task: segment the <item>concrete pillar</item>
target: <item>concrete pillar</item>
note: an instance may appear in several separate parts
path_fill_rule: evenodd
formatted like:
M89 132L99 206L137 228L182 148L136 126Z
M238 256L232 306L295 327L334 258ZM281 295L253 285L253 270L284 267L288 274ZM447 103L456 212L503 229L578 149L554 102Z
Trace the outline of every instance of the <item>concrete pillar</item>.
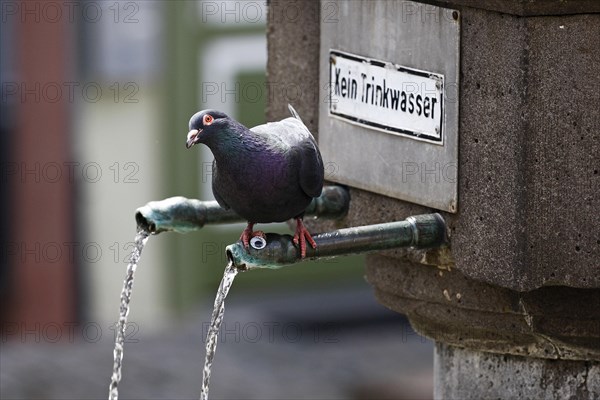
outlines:
M493 398L508 399L596 399L600 393L600 364L587 361L563 361L498 354L451 346L440 342L436 344L434 360L434 397L438 399L489 399Z
M381 304L408 316L415 330L437 341L435 360L435 397L440 399L519 398L558 398L599 399L600 393L600 205L599 141L600 67L598 40L600 36L600 4L596 1L447 0L419 2L423 7L442 6L460 11L459 155L458 160L458 213L442 213L448 222L450 247L427 251L406 250L390 251L367 257L367 278ZM324 23L344 24L346 12L367 17L375 8L380 16L397 9L392 2L357 0L349 3L325 2L290 2L302 9L297 19L269 18L268 34L269 48L268 79L278 85L294 85L304 88L301 98L289 99L284 91L275 92L267 111L270 121L286 116L285 103L292 101L317 136L318 118L331 118L318 112L324 89L315 94L319 71L328 61L318 60ZM404 219L410 215L437 211L430 208L351 187L351 208L342 226L353 226ZM332 229L334 223L308 222L314 232ZM276 6L284 9L289 2L279 1ZM331 10L341 11L332 20Z

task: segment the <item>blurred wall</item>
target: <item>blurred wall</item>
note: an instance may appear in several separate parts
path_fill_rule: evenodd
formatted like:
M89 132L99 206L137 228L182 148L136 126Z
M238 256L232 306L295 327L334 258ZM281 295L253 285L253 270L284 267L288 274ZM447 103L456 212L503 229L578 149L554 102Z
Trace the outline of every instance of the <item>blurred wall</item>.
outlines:
M11 44L3 52L2 72L9 74L2 77L2 109L12 115L4 115L4 144L8 145L2 165L2 185L6 188L5 201L12 206L4 225L6 235L2 244L3 283L3 330L34 331L50 323L64 324L75 320L77 312L77 261L68 255L75 242L74 187L63 175L65 166L72 162L69 127L71 110L61 93L61 84L69 80L69 66L74 57L72 29L66 21L53 21L37 17L35 8L28 14L18 14L16 8L26 4L12 4L13 9L7 9L5 2L2 6L3 40L11 39Z

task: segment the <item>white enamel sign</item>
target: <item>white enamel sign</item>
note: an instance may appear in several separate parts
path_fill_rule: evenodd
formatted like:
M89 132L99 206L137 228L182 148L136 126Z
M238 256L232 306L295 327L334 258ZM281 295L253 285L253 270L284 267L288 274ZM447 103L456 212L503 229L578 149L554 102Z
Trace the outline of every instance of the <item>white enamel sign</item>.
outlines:
M440 74L408 68L389 62L367 58L331 49L329 56L330 68L329 86L330 94L330 115L373 129L381 130L393 134L401 135L438 144L443 144L443 122L444 76Z
M458 212L459 131L460 39L461 11L413 1L321 0L322 4L332 4L339 12L336 23L322 20L320 28L319 117L318 142L324 162L328 167L327 180L363 190L453 213Z

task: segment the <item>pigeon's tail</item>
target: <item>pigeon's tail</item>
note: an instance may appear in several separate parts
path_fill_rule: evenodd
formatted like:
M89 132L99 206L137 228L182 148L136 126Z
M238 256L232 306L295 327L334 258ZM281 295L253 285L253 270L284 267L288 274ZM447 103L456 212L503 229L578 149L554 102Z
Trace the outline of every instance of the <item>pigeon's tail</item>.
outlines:
M299 120L304 124L302 120L297 112L292 106L291 104L288 104L288 108L293 117Z

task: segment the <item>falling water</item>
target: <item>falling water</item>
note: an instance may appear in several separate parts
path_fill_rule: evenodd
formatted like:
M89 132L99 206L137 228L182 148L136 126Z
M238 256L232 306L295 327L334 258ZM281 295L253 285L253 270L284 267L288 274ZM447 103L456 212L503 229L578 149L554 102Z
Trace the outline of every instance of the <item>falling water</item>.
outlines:
M223 320L224 310L224 302L229 290L233 283L234 279L238 271L231 260L226 267L225 271L216 295L211 321L206 340L206 357L203 372L203 376L200 400L207 400L208 396L211 368L215 355L217 344L218 333Z
M115 345L113 353L114 357L113 370L111 380L109 387L109 400L118 400L118 385L121 379L121 374L123 354L123 349L125 338L126 326L135 272L143 249L149 237L149 232L140 229L137 234L134 241L135 247L131 255L126 274L120 298L120 308L119 317L116 334Z

